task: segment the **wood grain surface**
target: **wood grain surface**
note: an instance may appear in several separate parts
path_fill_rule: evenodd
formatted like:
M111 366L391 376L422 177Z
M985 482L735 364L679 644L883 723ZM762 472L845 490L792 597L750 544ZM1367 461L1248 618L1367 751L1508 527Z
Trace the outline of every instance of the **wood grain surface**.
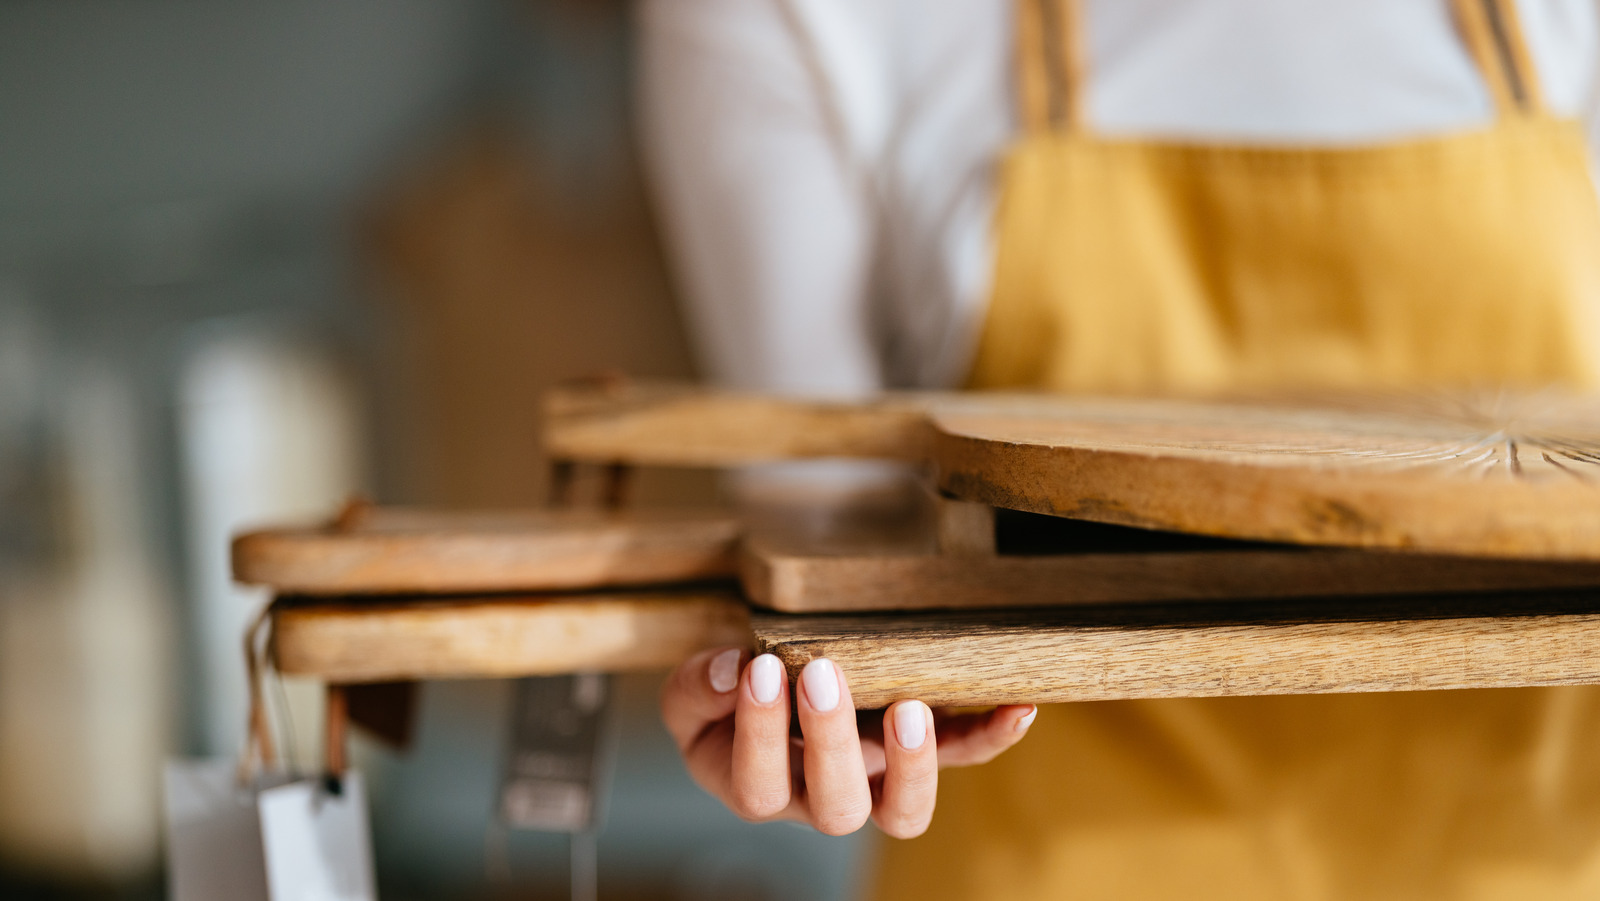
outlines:
M862 543L849 547L751 540L741 554L741 583L752 604L777 611L801 613L993 608L1359 596L1600 586L1600 564L1497 560L1358 550L1243 545L1229 548L980 556L927 553Z
M234 577L243 582L267 585L284 594L334 595L556 590L688 581L732 576L736 568L736 549L741 530L738 520L725 512L684 510L610 512L591 510L550 510L503 512L464 512L371 508L342 522L318 528L265 530L238 536L232 547Z
M888 396L860 402L802 400L657 383L617 382L565 386L545 395L545 444L553 458L606 463L618 462L644 465L717 467L769 461L829 457L882 459L921 462L927 457L928 424L919 395Z
M939 553L946 556L985 558L997 553L995 508L991 505L940 497L936 499L935 507L936 525L936 540Z
M1206 399L1075 398L1010 394L902 394L854 403L820 403L664 386L627 385L560 392L549 399L551 451L575 459L714 466L819 456L876 457L933 464L943 491L959 499L1059 516L1208 535L1319 545L1399 549L1461 555L1600 561L1600 398L1548 392L1455 392Z
M669 668L699 650L720 645L746 645L750 639L746 605L733 593L713 589L555 596L493 596L345 602L303 599L281 600L273 612L270 648L276 666L282 673L317 677L333 683L358 683L418 679L500 678L596 671L610 672Z
M834 616L752 615L758 648L779 655L793 679L807 662L820 656L834 660L847 677L857 708L870 709L913 697L938 707L1147 698L1426 690L1600 683L1600 592L1493 597L1443 597L1421 600L1077 609L1052 611Z
M1030 407L984 412L972 408L935 412L934 453L942 489L956 496L1016 509L1148 528L1306 544L1394 548L1467 555L1600 560L1600 398L1547 394L1350 395L1290 402L1268 399L1251 402L1059 399Z

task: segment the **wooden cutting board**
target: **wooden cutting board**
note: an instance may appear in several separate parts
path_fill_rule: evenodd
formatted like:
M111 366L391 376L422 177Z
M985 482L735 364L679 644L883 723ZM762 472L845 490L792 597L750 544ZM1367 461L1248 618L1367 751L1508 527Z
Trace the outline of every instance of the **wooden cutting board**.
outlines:
M734 593L715 589L676 589L563 595L443 596L421 599L363 598L353 602L323 599L281 600L273 609L270 649L276 668L283 673L315 677L337 685L416 679L504 678L592 671L613 672L671 668L695 652L710 647L748 644L747 606Z
M1297 403L1134 400L1057 400L1024 410L934 412L933 456L943 489L963 498L1015 509L1149 528L1304 544L1403 549L1465 555L1600 560L1600 399L1554 394L1497 394L1335 397Z
M549 399L551 452L574 459L666 465L721 465L777 459L872 456L925 463L937 469L941 489L958 498L1059 516L1232 538L1496 557L1600 561L1600 399L1549 392L1331 396L1237 400L1048 397L1040 395L906 394L854 403L802 401L675 388L622 386L568 390Z
M273 587L278 593L328 596L564 590L730 578L736 571L736 549L742 529L738 520L725 512L684 510L647 511L549 510L494 512L460 512L371 507L342 515L337 522L321 527L256 531L236 537L232 550L235 579Z
M860 612L1027 607L1362 596L1600 586L1600 564L1486 559L1343 549L1247 544L1206 549L1078 552L1037 555L956 556L932 552L874 547L869 543L848 548L759 540L748 541L741 554L741 583L751 604L786 613Z
M1600 683L1600 592L1440 597L1422 599L1086 608L1010 612L836 616L752 615L758 649L778 655L794 679L812 658L831 658L848 678L856 707L867 710L912 697L936 706L979 706L1004 703L1044 703L1118 699L1427 690Z
M552 458L608 463L700 467L722 467L783 460L842 457L920 462L926 458L927 425L926 406L941 395L897 394L865 401L808 400L723 391L685 384L620 380L573 383L553 390L544 397L545 449Z
M1058 553L1024 555L939 555L930 529L849 522L823 537L806 531L768 532L755 539L732 514L714 511L442 511L366 507L327 526L249 532L234 543L235 575L242 581L271 586L280 594L327 597L561 591L731 579L738 574L749 599L757 605L790 612L839 612L1235 599L1600 585L1600 565L1478 560L1219 542L1080 523Z

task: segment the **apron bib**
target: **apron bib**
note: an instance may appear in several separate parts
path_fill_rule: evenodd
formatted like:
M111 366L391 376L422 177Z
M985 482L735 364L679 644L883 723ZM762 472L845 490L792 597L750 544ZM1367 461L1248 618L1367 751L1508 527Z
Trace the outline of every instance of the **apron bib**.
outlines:
M1481 130L1379 146L1331 149L1177 144L1099 138L1082 123L1080 58L1071 2L1024 0L1018 12L1025 135L1004 161L997 215L998 242L992 298L968 387L1150 392L1312 385L1597 382L1595 303L1600 296L1600 220L1580 127L1548 116L1509 0L1456 2L1458 19L1497 103L1497 120Z
M1458 26L1495 100L1496 121L1472 132L1358 148L1189 146L1098 137L1085 127L1080 97L1084 71L1072 0L1023 0L1017 35L1024 134L1004 162L996 221L998 244L993 294L968 386L1106 392L1182 392L1293 386L1458 386L1479 383L1600 387L1600 215L1580 128L1549 116L1510 0L1454 0ZM884 843L875 896L887 899L1186 898L1270 899L1600 898L1600 689L1565 688L1092 703L1046 708L1023 743L988 766L942 773L938 815L922 839Z

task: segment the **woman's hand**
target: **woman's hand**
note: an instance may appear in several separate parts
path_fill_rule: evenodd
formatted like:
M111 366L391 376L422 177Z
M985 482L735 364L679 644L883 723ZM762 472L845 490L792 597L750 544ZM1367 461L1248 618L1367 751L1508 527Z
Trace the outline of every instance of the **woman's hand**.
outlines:
M681 664L668 680L662 694L662 714L696 782L747 821L796 820L831 835L849 834L871 819L888 835L906 839L925 832L934 811L938 769L987 762L1021 739L1038 711L1032 705L1004 706L982 714L937 714L920 701L899 701L881 715L855 713L844 674L827 658L810 661L794 689L800 736L790 735L790 691L782 663L769 653L750 660L747 652L731 648L704 652Z

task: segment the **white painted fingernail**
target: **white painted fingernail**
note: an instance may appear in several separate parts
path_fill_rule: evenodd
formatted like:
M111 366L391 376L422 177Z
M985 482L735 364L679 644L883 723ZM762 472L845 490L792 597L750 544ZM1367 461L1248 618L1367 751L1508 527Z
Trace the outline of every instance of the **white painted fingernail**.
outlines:
M838 705L840 698L839 682L836 669L830 660L822 657L807 664L801 675L808 700L813 708L819 712L830 712Z
M897 740L905 750L913 751L921 747L925 740L927 727L926 708L921 702L911 701L897 705L894 712L894 725Z
M1015 730L1019 732L1027 730L1034 721L1038 713L1038 708L1035 706L1033 710L1017 721L1015 725Z
M756 701L762 704L770 704L778 699L784 677L783 666L776 657L770 654L765 654L755 658L749 666L751 692Z
M736 687L738 679L738 665L741 654L739 649L735 648L724 651L713 658L710 663L708 672L710 685L717 693L727 693Z

